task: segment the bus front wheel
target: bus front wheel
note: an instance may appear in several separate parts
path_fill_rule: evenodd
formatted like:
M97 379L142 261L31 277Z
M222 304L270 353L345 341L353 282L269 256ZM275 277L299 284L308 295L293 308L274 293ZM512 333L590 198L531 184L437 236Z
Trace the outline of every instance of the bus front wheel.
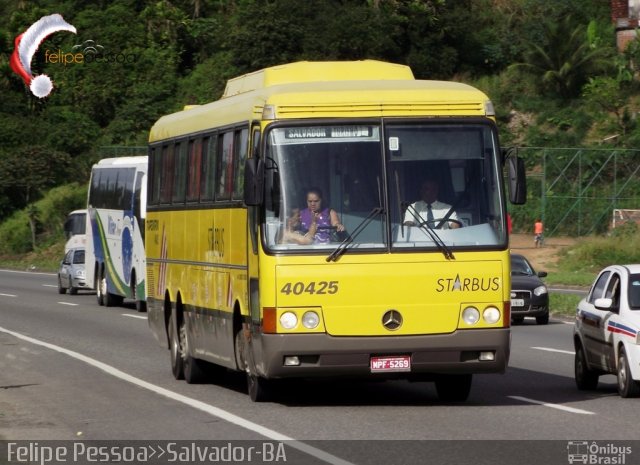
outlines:
M248 392L250 399L254 402L263 402L268 401L271 397L270 387L270 382L266 379L256 375L254 375L247 371L247 378Z
M470 393L472 381L472 374L463 374L461 375L441 375L435 382L436 389L438 397L441 401L448 402L462 402L466 401Z

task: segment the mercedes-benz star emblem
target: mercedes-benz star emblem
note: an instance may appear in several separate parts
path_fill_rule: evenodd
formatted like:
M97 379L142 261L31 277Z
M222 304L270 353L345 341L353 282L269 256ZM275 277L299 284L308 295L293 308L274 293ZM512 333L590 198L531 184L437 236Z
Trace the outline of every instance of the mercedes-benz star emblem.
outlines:
M397 310L389 310L383 315L382 322L383 326L390 331L394 331L401 327L403 321L402 316Z

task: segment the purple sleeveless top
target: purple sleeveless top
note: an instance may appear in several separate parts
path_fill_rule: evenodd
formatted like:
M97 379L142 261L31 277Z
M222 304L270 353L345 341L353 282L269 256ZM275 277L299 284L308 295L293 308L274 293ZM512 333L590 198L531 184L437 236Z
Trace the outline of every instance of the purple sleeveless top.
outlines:
M330 240L330 229L318 229L321 227L331 227L330 209L328 207L320 212L320 214L316 221L318 228L314 238L314 243L328 243ZM312 222L312 212L307 208L301 211L301 222L304 230L308 231Z

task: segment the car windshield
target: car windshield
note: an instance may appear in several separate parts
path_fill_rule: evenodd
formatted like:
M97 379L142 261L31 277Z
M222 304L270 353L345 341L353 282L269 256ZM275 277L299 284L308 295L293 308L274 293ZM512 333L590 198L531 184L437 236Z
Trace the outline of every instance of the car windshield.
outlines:
M73 260L73 264L84 264L85 260L85 251L83 250L78 250L74 252Z
M629 307L634 310L640 310L640 274L631 274L629 278L628 297Z
M533 275L534 271L529 264L525 259L521 257L511 256L511 275Z
M419 249L446 252L462 248L499 247L506 242L497 142L492 125L476 123L440 123L413 121L407 123L388 121L385 126L372 122L352 125L336 124L305 126L275 127L268 132L266 151L266 209L264 229L266 246L272 250L298 252L305 249L330 254L347 251L390 249L400 251ZM427 203L436 215L431 219L425 209L424 184L438 180L438 199Z

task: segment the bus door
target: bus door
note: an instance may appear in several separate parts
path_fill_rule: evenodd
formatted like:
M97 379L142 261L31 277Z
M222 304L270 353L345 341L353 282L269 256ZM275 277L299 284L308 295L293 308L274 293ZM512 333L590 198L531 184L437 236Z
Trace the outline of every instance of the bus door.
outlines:
M239 352L242 348L246 349L252 346L254 339L252 335L259 331L261 322L259 294L259 263L258 256L260 237L259 230L261 206L257 205L250 205L252 201L245 194L245 199L248 206L247 215L248 238L247 243L247 269L249 316L241 315L240 321L234 321L234 333L236 340L236 361L240 370L245 370L246 360L250 356L252 361L253 350L243 350L243 356ZM259 125L255 124L251 131L251 156L255 165L260 156L260 149L261 134ZM245 183L245 191L252 188L247 184L252 184L257 190L261 190L263 172L248 176L255 183ZM249 160L248 165L253 164ZM256 366L254 361L251 365Z

